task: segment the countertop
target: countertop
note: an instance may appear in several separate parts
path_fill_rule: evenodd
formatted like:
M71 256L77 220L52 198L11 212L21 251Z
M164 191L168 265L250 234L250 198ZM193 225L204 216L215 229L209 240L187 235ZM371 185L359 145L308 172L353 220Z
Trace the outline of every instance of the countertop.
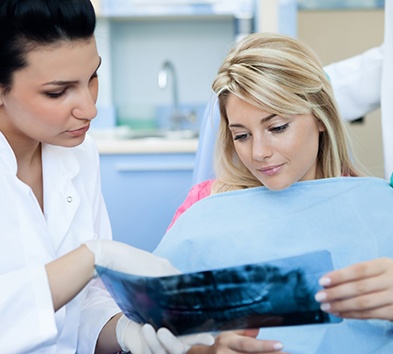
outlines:
M139 135L147 132L137 131L132 132L123 128L114 128L116 129L92 130L88 134L92 136L96 143L100 154L144 154L177 153L196 153L198 145L198 138L196 134L191 134L187 131L148 131L148 133L164 133L165 137L159 135L151 136Z
M93 137L96 143L100 154L145 154L168 153L194 153L197 151L198 143L198 139L176 139L154 138L126 139L115 139L101 138Z

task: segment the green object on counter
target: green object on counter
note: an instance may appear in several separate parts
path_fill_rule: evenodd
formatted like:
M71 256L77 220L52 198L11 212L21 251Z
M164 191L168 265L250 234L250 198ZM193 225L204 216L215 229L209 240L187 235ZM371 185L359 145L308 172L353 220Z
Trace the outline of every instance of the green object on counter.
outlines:
M121 103L117 108L117 119L116 126L126 126L134 130L141 130L154 129L156 128L155 109L153 106L145 104L125 103Z
M390 186L393 187L393 172L390 179Z

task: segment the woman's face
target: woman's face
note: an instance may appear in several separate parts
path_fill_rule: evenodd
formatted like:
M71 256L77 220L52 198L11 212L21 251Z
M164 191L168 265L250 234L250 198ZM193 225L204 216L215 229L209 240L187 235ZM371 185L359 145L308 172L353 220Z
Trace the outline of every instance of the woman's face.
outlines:
M318 178L317 161L319 142L319 133L324 130L322 124L319 124L313 114L291 116L286 118L265 112L253 106L231 94L228 98L226 107L230 130L233 136L235 149L241 161L262 184L272 190L282 190L299 181L310 180Z
M20 142L24 141L41 142L68 147L76 146L82 143L89 128L91 120L96 116L96 103L98 88L97 70L100 64L100 58L97 51L95 38L87 40L61 43L49 46L41 47L28 53L26 58L28 65L24 68L15 72L13 76L13 82L11 90L4 95L0 90L0 130L9 140Z

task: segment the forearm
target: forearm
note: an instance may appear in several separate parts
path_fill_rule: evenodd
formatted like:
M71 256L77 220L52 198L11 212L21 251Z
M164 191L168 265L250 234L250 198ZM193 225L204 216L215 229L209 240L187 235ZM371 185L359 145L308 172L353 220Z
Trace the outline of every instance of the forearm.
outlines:
M92 278L94 274L94 256L85 245L82 246L46 265L46 270L51 290L54 309L56 311L75 297L87 284Z
M117 322L123 313L119 313L110 319L101 331L98 339L96 347L95 354L100 354L113 353L121 350L117 340L116 333L116 326Z
M214 348L211 346L193 346L188 350L187 354L207 354L212 353L214 352Z

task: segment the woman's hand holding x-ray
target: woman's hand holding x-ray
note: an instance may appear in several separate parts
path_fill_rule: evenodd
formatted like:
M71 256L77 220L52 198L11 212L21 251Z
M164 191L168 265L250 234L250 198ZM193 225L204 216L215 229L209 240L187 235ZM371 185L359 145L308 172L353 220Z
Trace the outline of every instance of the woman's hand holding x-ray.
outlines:
M243 330L222 332L216 337L214 345L207 347L194 347L189 350L188 354L246 354L250 353L257 354L286 354L280 350L284 347L280 342L273 340L262 340L256 339L260 329L247 329Z
M116 330L118 341L123 351L132 353L133 354L186 354L189 349L194 345L210 345L214 343L214 339L212 335L205 333L176 337L167 328L161 328L157 331L149 324L142 325L128 319L124 315L119 319Z
M162 328L157 331L149 324L142 325L133 321L122 315L118 321L116 328L116 333L117 339L123 351L128 351L134 354L185 354L192 345L211 345L214 341L213 336L208 333L188 336L174 336L169 330ZM93 240L86 242L86 245L95 257L95 264L103 267L122 272L142 276L167 276L181 273L167 260L156 256L148 252L135 248L123 243L109 240Z
M142 330L144 338L150 349L151 353L170 354L183 354L187 353L190 348L195 345L202 345L209 346L214 343L214 338L211 334L207 333L202 333L189 335L185 335L176 337L166 328L161 328L156 332L151 325L147 324L143 326Z
M141 276L164 276L180 274L180 271L175 268L168 260L156 256L151 253L131 246L120 242L109 240L93 240L85 242L85 244L94 255L95 259L95 264L100 266L121 272Z
M320 302L322 310L345 318L368 319L380 319L393 321L393 259L387 258L379 258L374 260L356 264L327 274L320 279L320 284L326 288L320 291L316 294L316 300Z

